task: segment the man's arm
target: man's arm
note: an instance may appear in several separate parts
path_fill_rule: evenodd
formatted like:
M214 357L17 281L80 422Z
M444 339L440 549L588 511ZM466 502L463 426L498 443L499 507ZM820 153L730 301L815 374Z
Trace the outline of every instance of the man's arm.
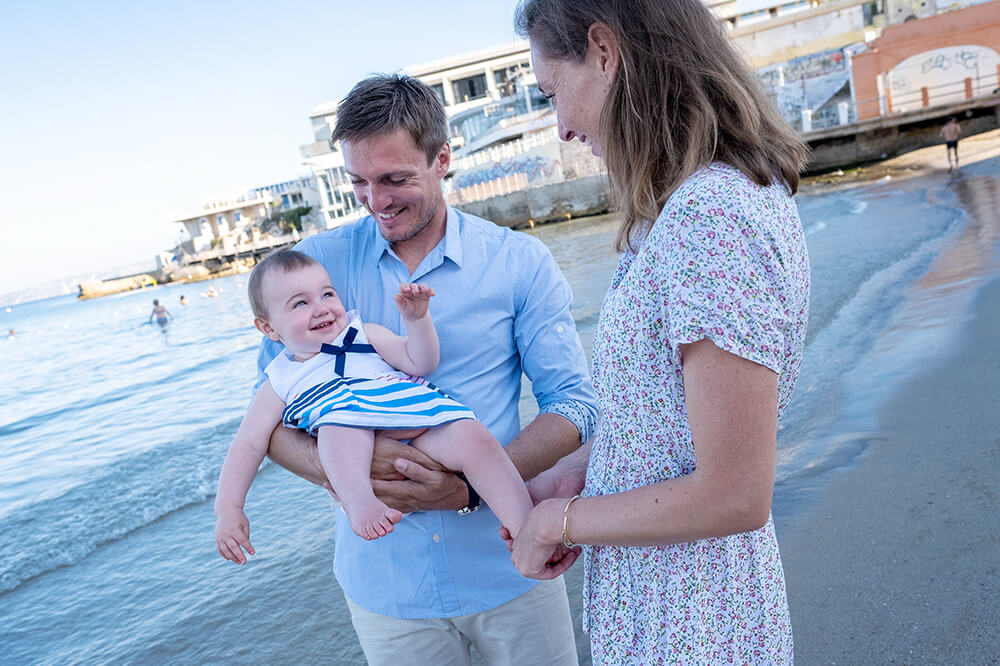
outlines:
M328 481L319 459L316 440L303 431L289 428L279 425L271 433L267 455L278 465L316 485L322 485Z
M514 438L506 448L506 451L524 480L530 480L553 465L556 461L579 448L581 436L577 426L564 417L550 413L541 413Z
M372 473L372 485L377 497L391 507L406 512L422 510L458 510L468 505L469 499L466 485L455 474L445 471L441 465L415 448L401 442L418 435L421 431L376 431ZM580 435L576 427L565 418L552 414L540 414L505 448L518 470L526 480L549 468L560 458L578 448ZM304 432L279 425L271 434L268 455L275 463L317 486L328 483L319 458L315 439Z
M467 505L469 500L466 484L454 474L446 471L441 465L414 447L401 442L417 436L424 430L376 431L372 470L372 487L377 497L391 507L406 512L425 510L457 510ZM279 425L272 433L267 455L277 464L316 485L329 485L318 455L316 440L304 432Z
M533 263L526 261L516 276L515 293L517 308L514 333L524 373L531 382L540 413L507 447L508 453L525 480L530 480L592 437L597 415L596 399L589 375L587 362L572 315L572 291L551 254L540 242L532 239L536 245Z

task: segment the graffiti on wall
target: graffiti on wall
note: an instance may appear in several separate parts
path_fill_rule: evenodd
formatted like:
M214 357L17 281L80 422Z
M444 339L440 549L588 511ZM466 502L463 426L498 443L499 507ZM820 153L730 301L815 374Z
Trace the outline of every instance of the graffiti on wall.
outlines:
M849 82L848 60L851 54L860 46L852 46L805 56L755 71L758 82L771 99L783 117L795 127L800 122L802 111L808 109L815 112L820 109Z
M959 102L966 98L966 78L971 80L973 96L988 94L999 85L997 76L1000 54L987 47L976 45L960 45L930 50L907 58L898 64L887 73L888 86L892 96L892 107L894 111L906 111L920 109L923 105L923 88L927 89L929 105Z
M756 70L756 76L761 86L770 94L784 85L809 79L834 75L846 72L847 62L845 50L837 49L829 51L798 57L777 65L773 65Z
M460 189L503 179L513 175L522 175L526 177L530 186L536 186L562 180L562 167L560 159L543 154L529 154L503 159L462 174L456 174L453 178L453 186Z

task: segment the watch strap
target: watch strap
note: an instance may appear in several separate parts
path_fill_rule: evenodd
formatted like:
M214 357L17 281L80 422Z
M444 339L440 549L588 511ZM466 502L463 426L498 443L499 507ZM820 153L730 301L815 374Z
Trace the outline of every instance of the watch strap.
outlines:
M469 500L467 505L456 512L460 515L466 515L480 509L481 499L479 495L470 483L464 474L460 473L455 473L467 486Z

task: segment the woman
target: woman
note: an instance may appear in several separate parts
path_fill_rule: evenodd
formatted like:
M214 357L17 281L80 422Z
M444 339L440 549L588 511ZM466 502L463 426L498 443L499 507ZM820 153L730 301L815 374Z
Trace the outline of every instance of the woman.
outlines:
M555 103L561 139L579 139L604 159L623 220L616 243L624 252L604 302L594 342L593 376L603 416L596 439L532 482L536 505L512 546L514 563L524 575L548 579L563 573L585 543L585 629L590 633L595 663L792 663L792 642L782 570L770 512L775 470L777 419L788 403L801 359L806 330L809 268L804 236L793 197L807 149L781 121L707 9L697 0L524 0L517 10L516 27L529 40L538 87Z

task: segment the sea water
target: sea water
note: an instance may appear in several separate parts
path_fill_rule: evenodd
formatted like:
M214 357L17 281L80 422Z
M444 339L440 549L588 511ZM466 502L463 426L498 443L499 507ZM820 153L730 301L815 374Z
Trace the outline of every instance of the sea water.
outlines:
M86 301L69 296L0 307L0 331L14 330L0 344L0 663L363 663L344 603L332 574L334 512L326 493L266 462L246 501L258 553L245 568L223 561L214 549L212 500L219 467L251 394L258 341L245 295L246 274L199 284L171 285ZM954 318L947 311L963 301L950 297L923 311L928 319L899 333L901 306L913 300L914 287L971 223L947 181L927 186L882 184L797 198L814 266L809 339L798 387L781 429L774 508L776 520L796 510L828 473L849 464L871 441L869 417L879 392L919 361L919 347L871 362L890 330L902 341ZM588 355L601 302L617 261L614 219L599 217L540 227L532 232L550 248L575 291L574 317ZM154 297L167 307L174 319L165 328L148 321ZM567 576L578 633L580 604L578 565ZM527 384L521 406L524 423L536 413ZM590 663L585 635L578 636L582 662ZM202 296L211 284L219 296Z

